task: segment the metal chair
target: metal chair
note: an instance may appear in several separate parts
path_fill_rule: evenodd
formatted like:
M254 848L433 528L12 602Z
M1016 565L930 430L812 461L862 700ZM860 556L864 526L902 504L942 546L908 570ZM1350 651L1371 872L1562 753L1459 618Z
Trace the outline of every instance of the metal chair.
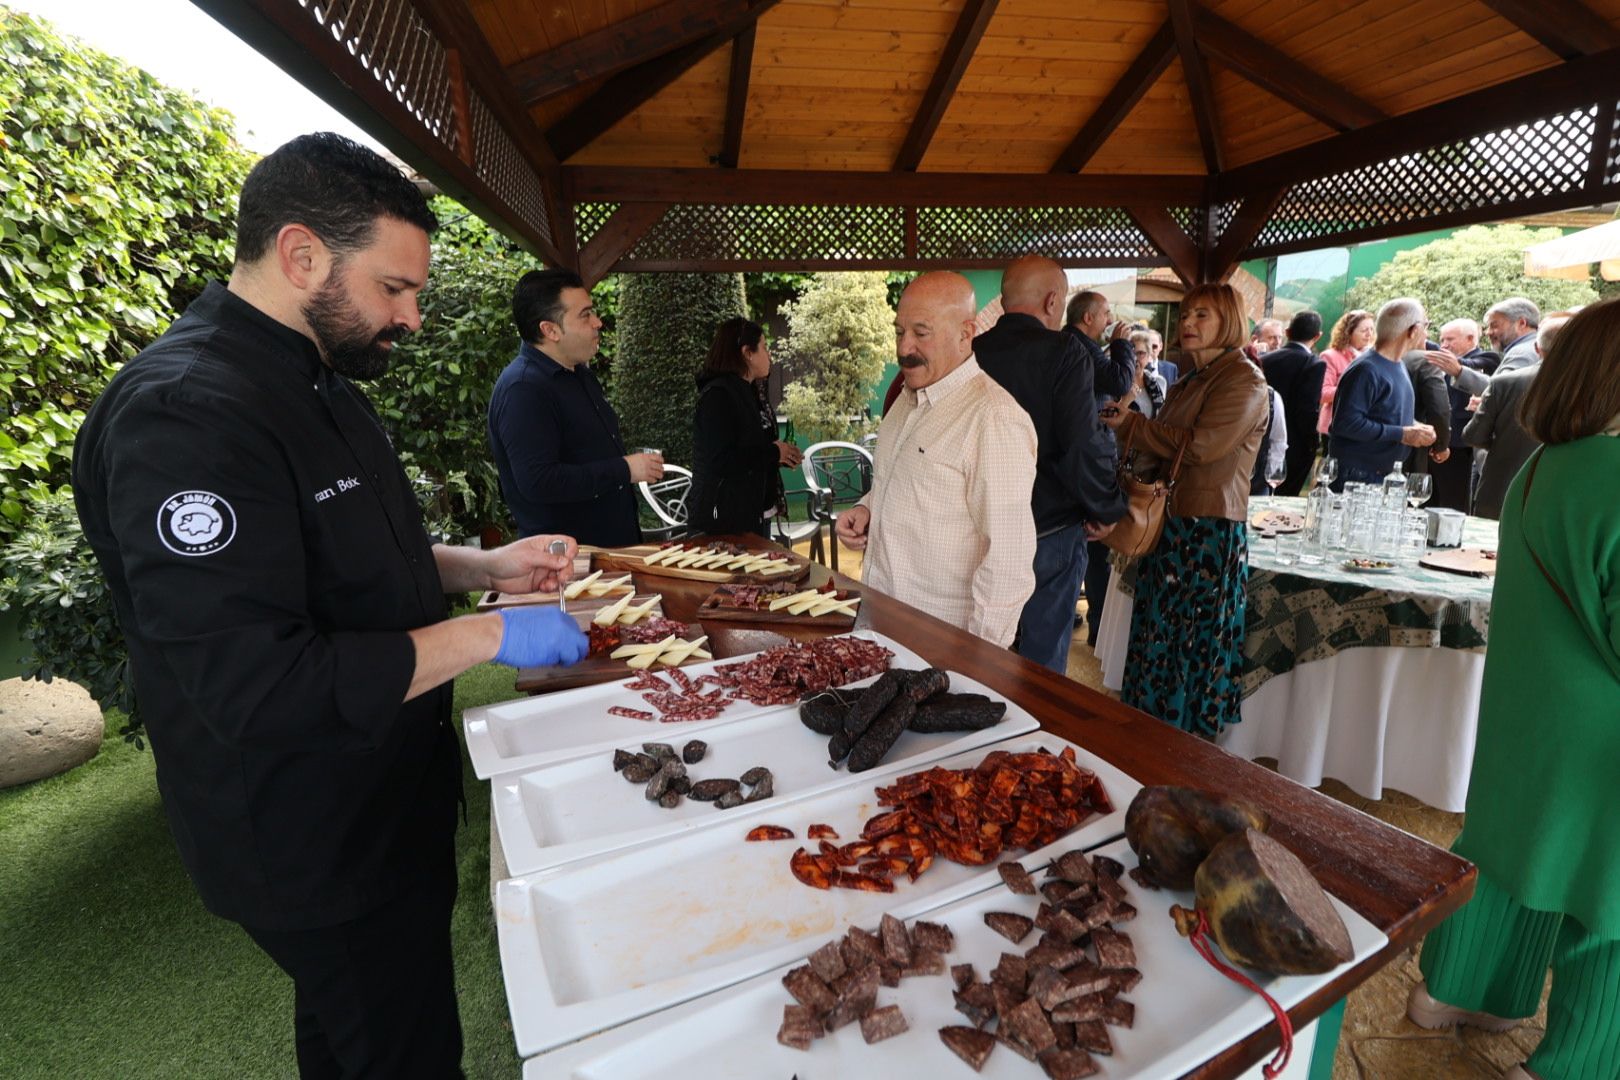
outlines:
M835 572L838 568L838 545L835 533L836 511L851 506L870 490L873 476L873 457L864 447L850 442L828 441L812 445L804 452L802 467L809 489L813 496L812 514L827 526L831 567Z
M774 516L770 519L770 533L773 540L791 549L798 541L810 538L810 559L825 565L827 561L821 535L822 519L816 514L816 498L814 492L807 491L800 493L805 496L806 520L794 522L786 516ZM795 493L789 492L789 499Z
M656 517L662 522L662 526L642 530L644 539L660 541L670 539L678 533L684 533L688 522L687 500L691 489L692 475L690 470L677 465L665 464L663 478L655 482L640 482L638 486L642 496Z

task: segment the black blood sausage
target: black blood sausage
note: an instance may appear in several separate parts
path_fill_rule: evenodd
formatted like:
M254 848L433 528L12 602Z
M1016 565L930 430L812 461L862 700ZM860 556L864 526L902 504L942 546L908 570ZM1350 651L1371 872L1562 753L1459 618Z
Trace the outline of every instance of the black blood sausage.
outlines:
M875 767L889 751L912 719L918 706L909 695L900 694L896 696L870 724L851 749L848 760L849 772L861 772Z
M926 733L981 730L995 726L1005 717L1007 703L993 701L979 694L940 694L927 702L917 706L909 725L912 730Z
M906 683L907 673L897 668L884 672L861 699L851 706L844 718L843 729L848 735L860 737L875 719L893 700Z

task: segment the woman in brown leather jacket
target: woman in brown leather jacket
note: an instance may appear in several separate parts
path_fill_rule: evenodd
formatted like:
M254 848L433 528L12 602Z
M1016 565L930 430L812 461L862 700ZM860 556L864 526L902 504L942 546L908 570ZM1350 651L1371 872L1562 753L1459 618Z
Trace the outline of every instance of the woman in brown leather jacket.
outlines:
M1270 411L1265 377L1242 353L1245 322L1236 292L1230 286L1205 284L1188 291L1180 303L1181 374L1155 418L1112 406L1103 409L1103 422L1116 430L1122 455L1126 453L1138 477L1167 474L1177 453L1185 447L1179 476L1170 494L1163 536L1139 566L1133 620L1122 693L1122 700L1181 728L1211 737L1240 718L1242 650L1246 598L1248 493L1253 466Z

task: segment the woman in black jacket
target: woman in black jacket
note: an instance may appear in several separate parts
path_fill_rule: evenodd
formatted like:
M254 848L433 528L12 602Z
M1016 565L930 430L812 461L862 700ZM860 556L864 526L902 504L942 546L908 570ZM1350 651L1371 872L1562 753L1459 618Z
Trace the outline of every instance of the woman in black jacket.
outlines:
M691 533L755 533L768 537L765 519L775 513L782 498L781 467L797 467L803 455L794 445L775 439L775 421L762 389L770 368L770 355L761 326L739 316L721 323L704 366L697 378L699 393L695 414L693 476L688 502L688 522Z

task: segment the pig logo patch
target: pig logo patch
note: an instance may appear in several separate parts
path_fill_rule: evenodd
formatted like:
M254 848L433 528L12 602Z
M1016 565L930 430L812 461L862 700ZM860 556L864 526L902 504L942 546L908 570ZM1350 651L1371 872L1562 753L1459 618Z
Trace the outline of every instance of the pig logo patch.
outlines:
M200 556L212 554L226 547L234 537L236 529L235 514L229 503L212 492L189 490L177 493L162 502L157 517L157 531L161 541L170 551L183 556Z

